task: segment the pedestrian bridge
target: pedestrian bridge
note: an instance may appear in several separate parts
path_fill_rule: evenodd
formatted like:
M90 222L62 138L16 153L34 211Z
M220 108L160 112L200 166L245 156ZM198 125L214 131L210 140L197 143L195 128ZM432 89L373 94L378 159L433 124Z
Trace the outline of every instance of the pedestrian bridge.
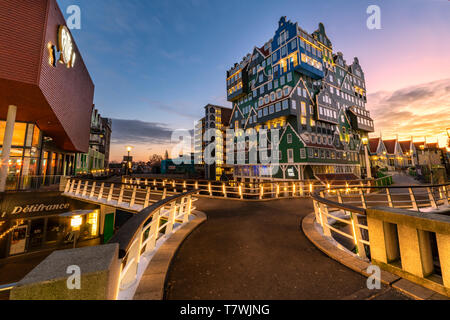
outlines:
M222 189L202 188L194 183L161 181L153 182L132 181L116 184L74 179L69 179L64 186L64 192L67 196L137 212L117 233L108 244L96 247L60 251L52 255L19 283L11 292L11 299L33 299L33 289L40 280L44 286L39 288L40 298L59 299L148 299L156 298L177 299L375 299L406 298L388 285L403 279L411 281L442 295L450 296L450 219L447 214L449 197L449 184L432 186L382 186L346 183L336 187L298 182L283 185L279 183L222 185ZM392 276L380 289L374 291L367 289L364 269L357 273L346 266L375 263ZM67 261L86 270L82 277L90 280L91 287L72 290L65 290L67 276L61 263L52 263L52 259L56 261ZM168 252L178 234L190 228L190 237L185 233L171 256ZM191 225L202 216L199 210L207 214L207 221L194 230ZM160 295L154 294L154 278L159 278ZM98 263L93 267L90 257L98 257Z

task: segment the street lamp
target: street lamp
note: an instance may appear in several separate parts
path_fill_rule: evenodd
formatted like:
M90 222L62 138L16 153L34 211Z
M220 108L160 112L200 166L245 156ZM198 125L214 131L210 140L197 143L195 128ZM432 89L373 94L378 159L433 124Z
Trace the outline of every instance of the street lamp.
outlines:
M127 146L127 151L128 153L126 167L126 176L128 176L130 163L130 153L132 149L132 147L131 146Z
M370 162L368 150L368 143L369 141L367 137L363 137L362 140L363 146L364 144L365 158L366 167L367 177L368 179L372 179L372 176Z

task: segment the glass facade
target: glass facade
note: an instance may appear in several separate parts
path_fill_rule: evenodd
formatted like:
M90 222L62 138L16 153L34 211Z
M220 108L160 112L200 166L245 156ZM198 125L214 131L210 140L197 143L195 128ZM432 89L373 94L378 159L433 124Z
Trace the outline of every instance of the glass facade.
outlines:
M8 167L8 173L6 185L6 190L27 189L30 187L31 181L31 176L37 176L39 172L39 161L41 150L41 146L42 134L37 125L29 123L24 123L16 122L14 126L14 131ZM0 121L0 145L3 144L6 122L4 121ZM2 145L0 147L0 154L2 151Z
M80 216L81 220L81 226L76 228L71 225L71 220L75 217L62 217L58 215L12 221L12 223L18 225L11 234L9 246L9 250L7 250L7 256L11 256L40 250L50 248L64 247L73 243L76 236L79 232L76 242L95 239L99 237L99 214L98 210L95 210L85 215Z
M37 125L32 123L15 122L10 156L8 164L8 174L6 184L6 190L26 190L39 188L43 185L50 185L59 183L60 176L73 174L74 168L74 155L62 152L52 145L51 139L47 139ZM6 121L0 121L0 155L2 151Z

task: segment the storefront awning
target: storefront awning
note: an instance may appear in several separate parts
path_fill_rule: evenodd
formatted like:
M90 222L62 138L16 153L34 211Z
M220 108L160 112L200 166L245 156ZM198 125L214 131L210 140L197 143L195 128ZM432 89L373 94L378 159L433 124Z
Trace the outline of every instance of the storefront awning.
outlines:
M93 210L75 210L77 211L73 211L60 214L61 217L68 217L81 216L86 215L92 213Z

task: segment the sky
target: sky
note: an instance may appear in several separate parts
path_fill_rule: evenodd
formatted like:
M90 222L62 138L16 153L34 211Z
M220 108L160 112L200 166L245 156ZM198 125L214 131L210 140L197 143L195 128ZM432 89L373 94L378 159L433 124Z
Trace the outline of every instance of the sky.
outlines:
M430 141L440 135L440 142L445 142L445 129L450 126L450 58L450 0L325 0L321 1L211 0L57 0L65 16L68 5L78 5L81 10L81 30L71 30L95 84L95 103L102 116L113 119L113 134L110 160L121 160L128 145L133 147L132 154L136 160L146 161L154 153L163 154L167 148L173 129L192 129L195 121L203 116L205 105L209 103L231 107L226 100L226 71L256 46L261 46L274 35L280 17L285 16L310 33L316 30L319 22L323 22L328 36L333 43L335 52L341 51L349 65L357 56L365 73L368 96L368 106L375 121L376 136L391 137L398 134L399 138L431 136ZM368 30L366 23L369 16L366 12L368 5L378 5L381 10L381 30Z

